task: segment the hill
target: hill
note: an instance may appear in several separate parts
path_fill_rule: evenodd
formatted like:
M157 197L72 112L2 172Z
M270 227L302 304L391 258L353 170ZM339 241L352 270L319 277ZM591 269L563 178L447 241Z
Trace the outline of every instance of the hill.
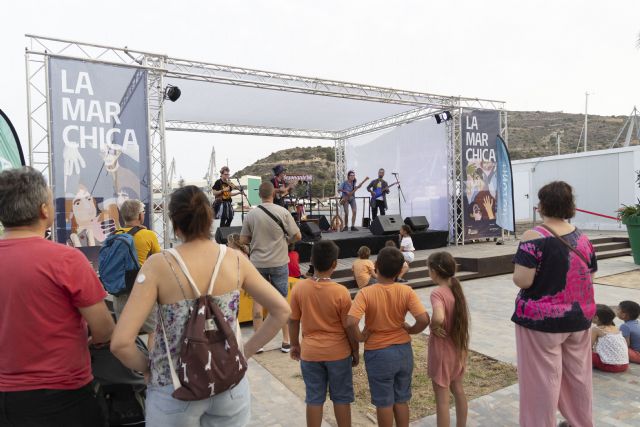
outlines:
M560 154L575 153L584 123L584 115L552 112L544 112L510 111L508 115L509 149L513 160L558 154L556 139L556 133L560 135ZM590 115L588 122L588 147L589 151L609 148L626 120L627 116L604 116ZM638 144L640 141L636 140L632 144Z
M262 177L263 180L269 180L273 175L272 169L275 165L280 164L284 165L287 169L287 175L298 175L309 174L313 175L313 179L311 187L311 195L316 198L333 196L335 191L335 153L333 147L325 147L317 146L304 148L298 147L277 151L247 167L236 172L233 176L253 175ZM305 188L300 187L296 189L299 196L304 196Z
M575 153L584 123L584 116L580 114L570 114L558 112L522 111L510 111L508 115L509 136L508 141L512 160L544 156L557 155L556 133L560 135L560 154ZM299 147L277 151L247 167L237 172L234 176L252 175L261 176L263 180L272 178L272 168L278 163L286 166L290 175L313 174L312 194L313 198L333 195L335 184L335 170L334 161L335 155L333 147L317 147L304 148ZM589 151L609 148L627 118L626 116L604 116L590 115L588 126L588 147ZM632 140L632 144L640 144L640 140ZM303 189L298 189L299 195L303 197Z

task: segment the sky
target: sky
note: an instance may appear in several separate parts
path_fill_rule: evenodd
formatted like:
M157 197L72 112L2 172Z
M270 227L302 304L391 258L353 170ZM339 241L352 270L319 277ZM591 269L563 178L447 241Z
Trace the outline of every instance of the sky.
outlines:
M25 33L131 48L209 62L455 96L459 95L505 101L508 110L584 112L585 92L589 91L589 114L627 115L640 100L640 50L637 44L640 31L640 1L626 0L606 3L594 0L533 1L505 0L394 1L326 0L164 1L38 1L4 1L0 33L0 108L8 114L24 142L27 138L24 49L26 45ZM216 148L218 169L227 161L233 172L277 150L297 146L332 145L330 142L169 132L167 136L167 161L175 157L177 174L188 180L202 178L206 172L212 145Z

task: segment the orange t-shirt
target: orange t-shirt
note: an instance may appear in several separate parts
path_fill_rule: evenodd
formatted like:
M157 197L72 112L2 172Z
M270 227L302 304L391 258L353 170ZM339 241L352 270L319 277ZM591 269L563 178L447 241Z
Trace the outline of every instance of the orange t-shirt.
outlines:
M368 286L359 291L348 314L359 319L364 315L366 328L370 333L369 339L365 343L365 350L373 350L385 348L395 344L403 344L411 341L409 334L403 327L405 321L406 313L410 312L414 317L427 312L424 306L413 289L406 285L396 283L392 284L376 284Z
M302 330L301 359L307 361L334 361L344 359L352 353L346 330L346 321L351 305L351 298L347 288L333 281L316 281L312 279L307 279L298 282L292 289L291 298L291 320L300 320Z
M362 288L368 285L372 275L375 271L374 263L368 259L357 259L353 262L352 269L356 281L359 288Z

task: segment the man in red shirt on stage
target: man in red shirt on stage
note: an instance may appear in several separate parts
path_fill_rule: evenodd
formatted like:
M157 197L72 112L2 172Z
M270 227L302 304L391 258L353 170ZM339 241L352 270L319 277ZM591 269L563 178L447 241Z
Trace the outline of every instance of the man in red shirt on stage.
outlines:
M31 168L7 170L0 173L0 221L5 229L0 242L0 372L0 426L42 426L89 427L104 425L103 417L91 384L93 378L90 365L88 324L94 345L109 342L114 324L104 302L106 293L87 259L76 249L49 241L44 238L45 232L52 224L54 216L53 198L42 174Z

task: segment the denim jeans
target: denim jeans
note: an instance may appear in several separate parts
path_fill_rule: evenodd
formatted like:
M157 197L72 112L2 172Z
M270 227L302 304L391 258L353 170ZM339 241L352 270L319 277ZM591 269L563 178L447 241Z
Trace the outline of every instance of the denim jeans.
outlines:
M160 387L150 386L147 391L146 408L146 426L151 427L212 427L216 426L235 427L245 426L249 422L251 414L250 407L250 392L248 379L245 377L236 387L207 399L196 401L181 401L170 396L174 389L172 385Z
M285 265L276 267L262 268L258 268L258 270L264 278L272 284L284 298L287 298L288 292L288 266L286 263Z

